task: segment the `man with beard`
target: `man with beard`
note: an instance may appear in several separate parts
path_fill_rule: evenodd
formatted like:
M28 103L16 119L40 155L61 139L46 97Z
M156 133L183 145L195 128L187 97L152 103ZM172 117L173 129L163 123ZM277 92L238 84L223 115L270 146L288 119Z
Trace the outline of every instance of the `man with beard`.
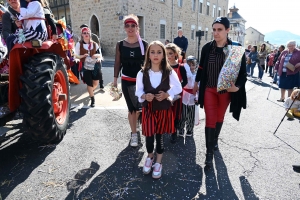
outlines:
M9 0L7 1L9 5L8 10L10 12L5 12L2 17L2 23L3 27L2 34L5 41L6 41L9 35L15 33L18 28L22 26L22 22L18 20L18 17L20 13L20 1L18 0Z

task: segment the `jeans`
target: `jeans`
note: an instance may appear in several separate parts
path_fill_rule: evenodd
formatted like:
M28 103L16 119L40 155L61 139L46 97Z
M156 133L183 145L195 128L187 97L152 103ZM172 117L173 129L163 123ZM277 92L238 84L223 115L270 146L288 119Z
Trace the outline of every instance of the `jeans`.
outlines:
M264 69L263 66L258 64L259 73L258 74L258 78L261 79L262 79L264 73Z
M273 76L273 66L269 66L269 75L272 76Z
M254 69L256 65L256 63L250 63L252 64L248 64L246 67L247 73L249 76L250 74L252 78L254 70Z

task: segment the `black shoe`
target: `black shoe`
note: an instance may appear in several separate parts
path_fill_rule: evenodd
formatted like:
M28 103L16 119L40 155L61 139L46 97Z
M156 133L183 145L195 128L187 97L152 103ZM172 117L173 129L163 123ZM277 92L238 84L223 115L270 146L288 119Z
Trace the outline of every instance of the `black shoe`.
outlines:
M206 147L206 156L205 163L207 166L211 166L213 163L214 146L215 142L215 133L216 129L214 128L205 127L205 131Z
M279 102L285 102L284 99L278 99L280 100L276 100Z
M293 170L298 173L300 173L300 165L293 165Z
M90 107L95 107L95 100L94 95L93 97L89 97L91 98L91 102Z
M170 142L173 144L175 144L177 140L177 132L176 132L172 134L171 137Z

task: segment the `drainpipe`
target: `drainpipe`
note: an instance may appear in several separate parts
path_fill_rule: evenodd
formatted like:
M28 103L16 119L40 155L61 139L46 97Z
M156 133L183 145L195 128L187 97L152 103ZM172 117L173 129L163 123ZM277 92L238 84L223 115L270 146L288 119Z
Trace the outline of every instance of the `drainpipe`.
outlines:
M171 41L169 42L173 42L173 30L174 16L174 0L172 0L172 13L171 26Z

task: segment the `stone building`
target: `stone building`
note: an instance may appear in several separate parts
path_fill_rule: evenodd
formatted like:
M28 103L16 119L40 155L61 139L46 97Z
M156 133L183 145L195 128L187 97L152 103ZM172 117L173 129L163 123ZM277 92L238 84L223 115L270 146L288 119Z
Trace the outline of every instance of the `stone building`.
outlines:
M73 31L79 35L80 31L78 27L82 24L89 24L93 33L97 34L101 40L101 44L104 56L114 56L116 43L120 40L125 38L125 33L122 19L125 16L132 13L139 17L140 29L140 36L149 42L155 40L159 40L163 42L167 39L172 40L177 36L177 30L182 27L184 35L189 41L187 55L197 55L197 44L196 31L200 30L205 31L205 35L201 41L201 46L212 39L212 30L211 25L214 19L219 16L226 16L228 8L228 0L113 0L73 0L69 2Z
M235 5L228 10L230 11L227 16L230 22L230 33L229 31L228 37L232 39L234 41L236 41L243 45L244 45L245 37L245 25L246 21L238 12L239 9L235 7Z
M265 35L261 33L257 30L252 27L250 27L246 29L245 43L245 47L246 46L250 45L248 44L255 45L259 46L260 44L264 43L264 39Z

